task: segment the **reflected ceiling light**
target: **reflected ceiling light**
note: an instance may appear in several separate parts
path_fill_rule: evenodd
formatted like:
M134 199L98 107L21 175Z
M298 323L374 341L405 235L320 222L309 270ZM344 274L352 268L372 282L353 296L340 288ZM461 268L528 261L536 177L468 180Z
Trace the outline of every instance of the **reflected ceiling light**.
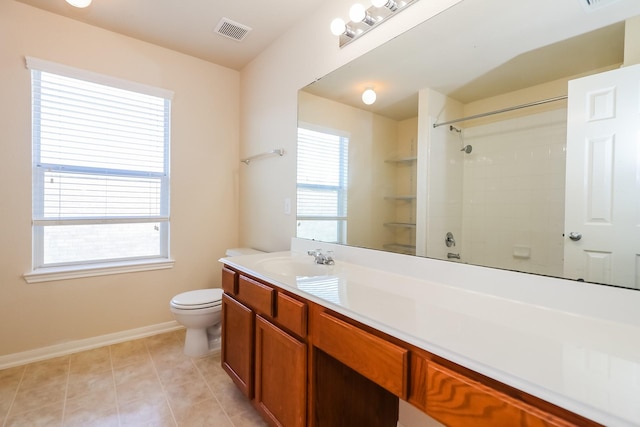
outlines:
M349 11L349 17L351 21L347 23L341 18L337 18L332 21L330 26L332 34L339 36L339 46L343 47L352 41L360 37L370 30L419 0L370 0L372 5L367 8L362 3L357 3L352 6Z
M75 7L80 8L84 8L90 5L92 1L93 0L66 0L66 2Z
M373 17L369 15L369 14L363 5L359 3L355 3L350 9L349 13L349 17L351 21L356 23L363 22L368 25L374 25L376 21Z
M375 91L371 88L367 88L362 94L362 100L364 104L368 105L372 105L376 101L377 95Z

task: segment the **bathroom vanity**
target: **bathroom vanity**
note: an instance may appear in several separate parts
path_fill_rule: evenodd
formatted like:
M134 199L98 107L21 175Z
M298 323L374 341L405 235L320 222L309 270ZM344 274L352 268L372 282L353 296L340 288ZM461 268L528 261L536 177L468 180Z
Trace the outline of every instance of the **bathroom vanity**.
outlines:
M441 282L448 264L379 253L362 249L322 246L336 251L336 265L317 265L306 253L308 243L294 238L293 251L223 258L223 318L222 367L270 424L288 426L328 426L345 425L396 426L400 398L447 426L630 426L640 424L640 355L636 344L623 344L639 334L638 325L590 317L583 313L567 312L553 306L542 307L539 300L523 301L530 291L514 283L512 291L500 293L500 283L483 284L482 273L468 276L467 280L479 282L477 287L457 287ZM610 390L613 384L623 389ZM564 298L559 288L558 299Z

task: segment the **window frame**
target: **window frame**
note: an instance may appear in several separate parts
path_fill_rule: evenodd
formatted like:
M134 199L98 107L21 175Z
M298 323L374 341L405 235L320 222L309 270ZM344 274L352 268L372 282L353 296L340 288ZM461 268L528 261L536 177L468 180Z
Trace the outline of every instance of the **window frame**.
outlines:
M163 89L116 78L26 56L26 65L30 72L44 72L65 77L112 87L164 99L164 107L166 121L164 127L164 171L158 172L107 169L100 167L90 167L40 163L40 144L35 145L40 127L32 126L32 184L31 189L33 201L32 212L32 270L24 275L24 279L29 283L130 272L172 268L175 262L170 257L170 181L169 177L170 153L171 101L174 92ZM76 218L48 219L44 218L44 186L36 183L44 183L44 174L51 170L59 169L67 173L77 172L89 176L107 176L121 178L133 177L157 179L161 188L160 211L159 215L130 217L120 216L112 218ZM159 223L160 250L157 256L147 256L116 258L94 261L84 261L44 264L44 229L46 225L119 224L147 223ZM30 94L33 100L33 90L30 86ZM38 107L32 104L32 113ZM38 197L38 190L43 193ZM39 205L36 200L43 201Z

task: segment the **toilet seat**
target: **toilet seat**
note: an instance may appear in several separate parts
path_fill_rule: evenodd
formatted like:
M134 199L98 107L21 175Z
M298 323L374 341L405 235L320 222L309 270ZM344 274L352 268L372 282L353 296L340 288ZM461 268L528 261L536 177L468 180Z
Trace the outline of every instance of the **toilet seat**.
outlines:
M188 291L177 295L172 299L170 304L174 308L182 310L196 310L220 306L223 292L222 289L199 289L201 290Z

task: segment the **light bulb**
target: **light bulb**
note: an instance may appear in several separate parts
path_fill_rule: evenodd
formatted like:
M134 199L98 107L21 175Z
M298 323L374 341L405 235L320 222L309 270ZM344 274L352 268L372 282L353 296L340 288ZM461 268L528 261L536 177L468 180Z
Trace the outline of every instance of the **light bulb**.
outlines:
M355 3L350 9L349 14L350 20L357 23L364 20L366 16L366 12L365 8L362 4L358 3Z
M375 91L370 88L365 90L362 94L362 100L364 104L369 105L373 104L376 100L377 96Z
M68 3L73 6L79 8L84 8L90 5L92 1L93 0L66 0L67 2Z
M388 9L393 12L397 11L398 7L398 4L393 0L371 0L371 2L373 6L378 8L382 7L386 7Z
M344 21L340 18L337 18L332 21L330 26L332 34L336 36L338 36L346 32L346 25Z

